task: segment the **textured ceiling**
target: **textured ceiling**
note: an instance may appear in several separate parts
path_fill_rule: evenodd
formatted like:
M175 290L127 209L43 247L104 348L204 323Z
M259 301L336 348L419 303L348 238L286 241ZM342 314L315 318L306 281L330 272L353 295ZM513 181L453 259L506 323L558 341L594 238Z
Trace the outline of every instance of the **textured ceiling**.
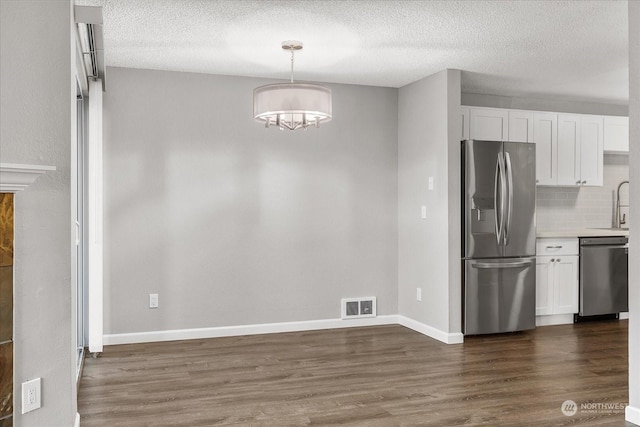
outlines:
M289 55L280 48L280 41L294 39L303 41L305 49L296 55L296 80L400 87L446 68L462 69L464 92L522 96L543 96L625 104L628 99L628 42L627 1L320 1L156 0L76 0L78 4L103 5L106 65L114 66L286 79L289 74Z

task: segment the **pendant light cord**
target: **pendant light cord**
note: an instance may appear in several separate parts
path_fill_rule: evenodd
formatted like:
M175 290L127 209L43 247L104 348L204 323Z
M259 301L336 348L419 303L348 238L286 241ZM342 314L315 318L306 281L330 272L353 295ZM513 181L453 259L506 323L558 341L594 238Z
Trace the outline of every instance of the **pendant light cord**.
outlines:
M292 47L291 52L291 75L290 82L292 83L294 82L293 78L294 68L294 50Z

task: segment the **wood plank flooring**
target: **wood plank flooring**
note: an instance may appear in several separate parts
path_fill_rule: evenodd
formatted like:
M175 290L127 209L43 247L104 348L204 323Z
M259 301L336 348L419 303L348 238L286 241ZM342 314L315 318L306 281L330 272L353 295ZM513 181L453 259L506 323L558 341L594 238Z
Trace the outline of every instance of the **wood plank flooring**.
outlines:
M632 426L624 421L624 411L592 410L579 409L581 404L626 403L628 399L627 320L536 328L532 331L502 335L467 337L462 345L445 345L399 325L156 343L109 346L99 358L86 360L78 398L81 426L182 426L249 425L291 426L297 425L410 426L446 426L469 425L506 426ZM569 399L577 403L578 411L572 418L562 414L560 404Z

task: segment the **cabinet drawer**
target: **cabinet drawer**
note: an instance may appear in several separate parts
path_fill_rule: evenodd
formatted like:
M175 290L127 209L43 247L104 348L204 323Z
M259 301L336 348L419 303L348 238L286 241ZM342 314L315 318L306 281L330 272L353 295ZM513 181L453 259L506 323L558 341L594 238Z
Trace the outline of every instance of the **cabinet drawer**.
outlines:
M536 244L536 256L569 255L579 255L579 244L577 238L555 238L553 239L537 239Z

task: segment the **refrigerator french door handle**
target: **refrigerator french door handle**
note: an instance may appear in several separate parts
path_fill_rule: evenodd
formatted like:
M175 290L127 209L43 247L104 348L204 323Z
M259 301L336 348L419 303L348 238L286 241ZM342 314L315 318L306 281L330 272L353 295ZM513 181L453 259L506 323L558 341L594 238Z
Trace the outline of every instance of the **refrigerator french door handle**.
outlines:
M496 238L499 247L501 244L502 238L504 203L502 188L504 187L503 182L503 178L501 152L497 155L494 184L494 218ZM500 206L498 209L498 192L500 191ZM499 180L501 190L498 189Z
M507 245L509 240L513 210L513 174L510 156L508 152L504 153L506 166L506 181L508 189L507 204L508 207L506 215L506 224L504 232L504 237L505 245Z

